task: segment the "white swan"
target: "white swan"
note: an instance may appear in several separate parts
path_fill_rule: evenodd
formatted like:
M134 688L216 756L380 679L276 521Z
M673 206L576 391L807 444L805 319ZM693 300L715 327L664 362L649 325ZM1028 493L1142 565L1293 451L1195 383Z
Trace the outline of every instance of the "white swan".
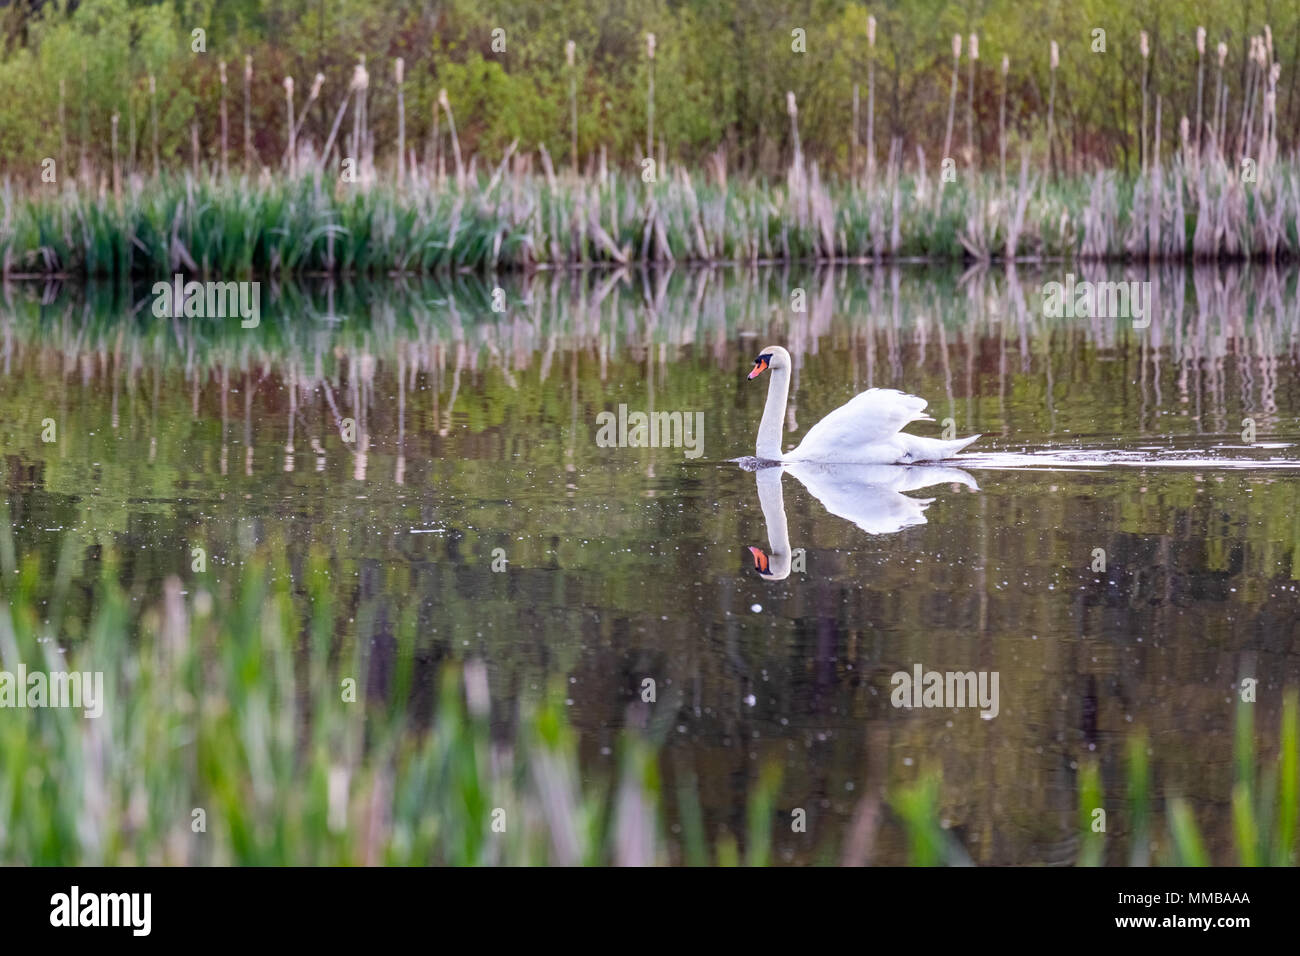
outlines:
M841 465L818 463L800 463L782 467L755 468L756 485L768 535L770 553L755 547L749 547L756 571L769 580L782 580L790 576L792 553L783 501L782 480L785 471L795 476L829 513L849 521L865 532L878 535L894 533L905 528L926 523L925 510L935 499L914 499L902 493L942 483L960 484L978 492L978 485L969 474L958 468L933 465Z
M926 400L891 389L872 388L863 392L830 413L810 429L799 446L787 453L781 451L782 426L787 404L792 364L789 353L781 346L770 346L760 352L748 377L752 380L768 369L771 373L768 394L756 441L756 457L771 462L817 462L843 464L884 464L938 461L950 458L981 436L946 441L903 433L901 429L912 421L933 419L925 413Z

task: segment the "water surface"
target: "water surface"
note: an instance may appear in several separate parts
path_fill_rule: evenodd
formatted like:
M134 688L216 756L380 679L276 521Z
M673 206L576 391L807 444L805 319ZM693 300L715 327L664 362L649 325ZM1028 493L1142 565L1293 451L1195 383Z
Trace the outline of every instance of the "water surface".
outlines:
M1152 274L1157 312L1148 329L1124 319L1045 319L1037 288L1063 271L956 273L920 268L789 272L584 273L505 282L508 310L493 313L491 288L468 282L265 288L262 324L152 317L145 289L6 286L0 308L0 480L20 551L39 553L52 580L63 548L71 547L76 612L63 625L69 645L84 638L103 552L112 548L137 608L156 605L164 578L178 574L187 589L217 586L261 549L296 567L313 548L328 556L342 610L340 640L365 644L367 694L387 695L397 659L412 655L424 697L445 661L487 660L495 724L504 740L519 707L562 680L592 779L612 771L619 732L631 723L663 739L668 787L695 778L709 831L744 837L746 795L766 761L784 767L775 828L778 861L837 860L855 811L899 784L939 771L943 822L975 863L1069 863L1074 859L1079 759L1099 758L1114 846L1126 842L1123 748L1138 727L1149 733L1156 798L1187 796L1215 860L1231 862L1232 722L1239 678L1258 678L1261 739L1274 742L1281 687L1300 682L1300 423L1300 306L1295 275L1265 271ZM787 448L822 416L868 386L896 387L928 398L936 424L912 426L919 435L983 433L961 471L918 490L844 487L745 470L728 460L751 454L767 382L744 379L759 347L782 343L796 359ZM923 668L999 672L1000 710L893 708L890 676ZM627 409L703 414L702 450L597 446L598 414ZM777 514L799 561L785 578L762 575L750 547L770 556ZM871 858L884 864L907 858L902 829L887 813ZM807 810L808 833L790 832L792 809ZM641 701L644 679L655 680L656 702ZM193 571L193 548L206 552L207 571ZM413 615L414 644L395 636ZM41 440L46 418L58 425L54 442Z

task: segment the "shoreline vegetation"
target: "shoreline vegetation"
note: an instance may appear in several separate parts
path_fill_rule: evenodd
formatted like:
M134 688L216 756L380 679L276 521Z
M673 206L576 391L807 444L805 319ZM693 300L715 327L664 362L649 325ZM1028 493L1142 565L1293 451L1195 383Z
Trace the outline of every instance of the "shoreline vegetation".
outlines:
M1244 184L1221 160L1188 166L1181 161L1128 180L1112 172L1048 183L1031 174L1024 155L1018 184L1003 191L994 173L946 184L896 169L873 191L853 183L823 182L815 168L792 167L783 183L719 181L677 170L669 182L649 183L613 171L594 179L532 175L504 160L495 172L455 183L411 172L403 185L343 183L321 172L248 178L182 174L135 182L122 197L77 191L22 193L9 183L0 188L0 274L6 277L169 278L176 274L227 279L322 274L346 276L522 272L551 268L793 263L983 262L1060 260L1070 262L1292 262L1300 255L1300 162L1280 159L1259 171L1262 181Z
M573 0L576 38L545 37L535 15L452 8L437 16L377 10L304 11L306 25L278 24L269 9L190 29L167 7L130 8L121 0L90 0L75 8L19 16L0 84L42 121L27 126L0 110L0 134L14 144L0 160L0 274L136 278L489 273L575 266L857 261L1294 261L1300 254L1300 164L1293 135L1297 99L1282 81L1284 40L1263 23L1246 25L1209 3L1207 26L1185 23L1186 11L1151 34L1131 11L1118 12L1110 33L1073 21L1060 41L1025 21L912 25L895 10L876 18L861 4L828 4L809 25L767 30L723 16L716 29L744 32L743 53L766 81L713 76L697 57L708 10L645 13L592 27ZM112 54L71 56L110 39L123 45ZM288 56L270 40L283 29ZM293 67L313 80L295 87ZM926 54L905 62L903 47Z

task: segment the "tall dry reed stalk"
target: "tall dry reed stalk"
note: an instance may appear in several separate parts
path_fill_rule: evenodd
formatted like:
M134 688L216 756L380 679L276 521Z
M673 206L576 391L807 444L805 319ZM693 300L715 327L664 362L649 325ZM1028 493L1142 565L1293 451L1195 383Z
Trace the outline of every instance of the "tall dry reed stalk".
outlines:
M151 74L148 78L148 84L150 99L152 154L153 175L155 179L160 175L160 168L158 123L156 97L156 78Z
M112 182L113 194L115 201L120 201L121 195L121 183L118 150L118 138L119 114L115 111L111 117L111 146Z
M1196 30L1196 44L1198 59L1196 105L1195 148L1198 159L1202 148L1203 140L1202 126L1203 114L1203 96L1204 58L1206 43L1206 29L1202 26L1198 26Z
M137 143L137 136L134 99L132 95L133 85L128 76L125 99L127 107L128 123L127 148L125 158L125 173L128 180L134 170L135 155Z
M291 103L290 108L290 118L292 125L290 130L289 141L281 161L283 166L287 161L292 171L297 169L298 140L310 109L319 96L325 80L324 73L316 73L308 97L301 110L297 111Z
M941 160L951 157L951 142L957 90L959 62L962 48L962 37L957 33L952 39L953 63L950 91L950 97L943 152Z
M1251 138L1255 95L1258 84L1259 63L1262 52L1261 38L1253 34L1249 39L1248 53L1241 115L1238 122L1237 141L1240 149L1239 158L1249 156L1251 152Z
M365 168L364 155L368 134L366 123L366 106L369 78L365 63L365 56L361 55L354 71L352 86L354 93L353 131L349 154L359 169Z
M567 67L569 76L569 90L571 157L571 169L575 178L579 175L578 162L577 134L578 120L576 94L576 43L572 40L568 40L565 49Z
M1149 55L1150 51L1148 33L1144 30L1139 33L1139 49L1142 60L1142 101L1140 153L1141 169L1145 173L1149 162L1148 143L1148 93L1149 71Z
M294 81L292 76L286 76L283 81L283 86L285 91L287 111L287 148L286 152L287 166L290 175L292 176L295 170L296 156L295 129L296 130L293 93L294 89Z
M219 63L219 75L221 90L220 96L221 162L221 170L223 179L228 177L228 123L227 100L227 77L226 62L222 59Z
M398 121L397 180L399 188L404 184L405 174L405 143L406 137L404 95L404 60L401 56L395 59L394 67L397 98Z
M82 61L82 72L80 130L80 153L79 174L85 184L90 182L90 172L87 148L89 137L88 106L90 96L87 58L83 54Z
M860 121L860 99L859 84L855 82L853 86L850 131L850 153L849 176L850 182L855 189L857 185L859 136L858 132Z
M802 177L803 167L803 160L797 120L798 110L795 94L791 91L787 91L786 95L787 113L790 119L793 148L793 167Z
M977 34L971 33L968 39L968 91L967 114L967 164L974 169L978 167L975 147L974 132L974 112L975 78L976 62L979 58L979 43Z
M1051 176L1053 167L1052 163L1054 130L1054 108L1056 85L1056 77L1059 64L1059 47L1057 41L1053 40L1050 42L1049 59L1050 86L1049 99L1049 106L1047 120L1047 152L1045 174L1045 178Z
M245 56L244 78L244 165L246 174L252 169L254 155L251 128L251 88L253 71L251 54Z
M59 95L58 118L60 133L60 145L59 168L67 170L67 144L66 111L65 80L61 77L59 81ZM155 176L156 174L156 161L155 163Z
M1215 114L1215 137L1221 159L1223 159L1227 148L1224 141L1226 126L1227 92L1223 77L1225 63L1228 51L1226 43L1220 42L1217 46L1217 84Z
M441 181L443 164L441 150L440 114L439 110L440 104L435 100L432 109L432 126L431 131L429 176Z
M341 99L325 144L319 157L318 164L322 170L329 159L331 153L348 106L354 96L358 79L356 71ZM435 103L434 110L435 124L437 116L437 107ZM323 83L323 76L318 73L318 79Z
M874 16L868 16L867 21L868 53L868 92L867 143L866 141L868 188L869 192L874 189L875 162L874 139L874 72L875 60L874 53L876 38L876 20Z
M1000 98L999 117L999 142L1001 190L1005 195L1006 189L1006 105L1009 77L1009 57L1004 54L1001 64L1002 85Z
M646 38L648 87L647 92L647 121L646 144L646 158L654 158L654 67L656 40L654 33L647 33Z
M450 140L451 140L456 167L457 187L458 191L463 191L465 186L465 173L459 141L452 111L446 89L444 88L439 90L438 101L444 111L448 124Z

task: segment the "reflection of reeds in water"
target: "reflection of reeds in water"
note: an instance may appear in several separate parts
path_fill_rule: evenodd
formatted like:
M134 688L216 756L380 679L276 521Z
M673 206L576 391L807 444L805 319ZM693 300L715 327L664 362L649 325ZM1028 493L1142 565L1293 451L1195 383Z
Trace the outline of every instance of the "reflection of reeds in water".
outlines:
M445 399L442 414L454 411L460 376L500 368L512 389L518 374L535 367L543 379L566 367L564 354L590 353L603 369L624 354L662 370L690 349L704 349L722 373L730 374L739 354L760 340L786 343L798 369L826 343L851 349L856 387L905 386L909 368L938 367L947 401L980 393L974 375L987 348L995 349L998 396L1020 375L1043 375L1050 384L1058 374L1047 342L1062 334L1101 352L1134 348L1143 430L1159 431L1162 409L1191 414L1195 433L1232 434L1242 428L1229 409L1251 414L1261 436L1277 424L1280 365L1300 357L1300 283L1272 269L1136 269L1118 273L1085 263L1078 279L1144 281L1151 283L1150 327L1137 330L1129 317L1053 318L1043 315L1041 284L1065 276L975 268L953 285L950 279L911 281L902 269L828 269L798 276L779 270L622 271L575 276L553 273L507 284L507 311L492 312L492 290L476 281L398 283L388 286L266 284L259 330L243 330L237 320L154 319L145 297L135 302L123 287L95 291L85 300L55 285L6 284L0 298L0 368L13 368L29 350L62 362L64 374L123 375L132 382L146 372L181 369L196 391L226 369L240 375L271 367L291 379L303 403L326 402L329 418L365 420L365 393L349 391L400 365L405 390L428 386Z
M1267 747L1274 757L1261 759L1253 719L1254 702L1237 704L1235 766L1232 800L1233 832L1232 859L1212 860L1189 802L1180 796L1171 796L1163 805L1163 834L1156 818L1161 809L1153 806L1150 761L1151 744L1140 730L1129 737L1123 781L1112 781L1109 796L1100 766L1092 759L1081 762L1077 777L1077 830L1057 846L1062 855L1044 862L1071 863L1082 866L1117 865L1146 866L1153 862L1176 866L1202 866L1218 864L1293 866L1297 863L1297 821L1300 816L1300 720L1297 715L1297 692L1290 690L1284 696L1276 745ZM940 786L938 777L927 773L895 793L895 807L908 833L909 861L912 865L969 864L966 853L941 826ZM1108 860L1106 847L1114 849Z

